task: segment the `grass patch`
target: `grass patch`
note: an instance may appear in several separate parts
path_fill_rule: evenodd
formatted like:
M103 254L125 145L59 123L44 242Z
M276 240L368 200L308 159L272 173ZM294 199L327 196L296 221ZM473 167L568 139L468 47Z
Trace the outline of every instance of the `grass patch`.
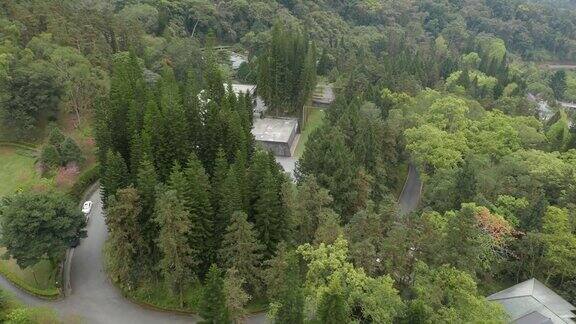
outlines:
M0 197L12 194L18 191L33 189L41 189L50 187L52 185L52 181L47 179L42 179L35 169L35 158L30 156L30 152L16 147L0 146Z
M56 287L56 270L51 268L51 266L48 260L44 260L32 267L21 269L13 259L7 260L0 260L0 274L17 286L26 291L34 295L45 298L52 299L58 298L60 294L60 290ZM4 253L5 249L0 249L0 253Z
M301 132L300 137L294 154L298 159L303 154L305 147L311 133L316 129L322 125L324 116L325 116L325 111L322 109L308 107L309 111L308 120L305 129Z

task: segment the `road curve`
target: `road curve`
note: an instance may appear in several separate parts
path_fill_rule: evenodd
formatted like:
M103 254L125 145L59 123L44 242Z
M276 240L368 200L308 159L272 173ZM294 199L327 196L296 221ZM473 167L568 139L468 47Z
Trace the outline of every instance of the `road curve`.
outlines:
M422 188L422 182L419 175L418 171L414 165L411 162L409 166L409 171L401 194L399 198L399 207L400 215L405 215L417 209L418 205L420 201Z
M141 324L164 323L197 323L200 317L179 315L151 310L133 303L123 297L116 287L112 285L104 269L103 248L108 234L101 202L100 191L97 190L88 198L94 202L87 228L88 235L75 250L72 258L70 282L71 286L71 293L61 300L55 301L42 300L26 293L13 285L0 275L0 286L9 291L26 304L33 306L46 306L54 309L61 315L63 320L72 319L79 319L84 323L107 324ZM265 314L258 314L248 319L248 323L266 323Z

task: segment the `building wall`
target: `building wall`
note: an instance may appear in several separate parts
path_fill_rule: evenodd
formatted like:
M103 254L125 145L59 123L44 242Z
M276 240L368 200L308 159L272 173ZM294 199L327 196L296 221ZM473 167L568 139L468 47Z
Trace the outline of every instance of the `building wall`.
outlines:
M291 148L288 143L282 142L276 142L258 141L259 144L265 149L271 152L276 156L280 156L289 157L291 156Z

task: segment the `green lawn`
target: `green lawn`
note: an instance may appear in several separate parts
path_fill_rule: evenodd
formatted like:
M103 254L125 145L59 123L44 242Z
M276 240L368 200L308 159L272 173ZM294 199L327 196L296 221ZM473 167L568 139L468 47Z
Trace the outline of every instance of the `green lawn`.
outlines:
M4 146L0 146L0 197L9 195L19 190L23 190L46 187L50 185L51 180L43 179L39 176L35 168L35 159L30 152L16 148Z
M325 113L323 109L309 107L309 114L305 129L301 132L298 144L295 151L294 156L298 158L303 154L304 150L310 134L322 124Z
M58 296L59 291L56 285L56 275L50 264L47 260L43 260L36 265L22 270L12 258L8 260L0 260L0 273L15 284L25 290L37 295L50 298L54 298ZM5 249L0 247L0 254L5 254Z

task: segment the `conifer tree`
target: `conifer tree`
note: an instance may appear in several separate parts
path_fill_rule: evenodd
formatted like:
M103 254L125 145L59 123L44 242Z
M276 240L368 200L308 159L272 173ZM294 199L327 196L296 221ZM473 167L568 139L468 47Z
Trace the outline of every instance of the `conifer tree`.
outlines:
M154 242L158 234L158 226L153 220L153 214L155 209L156 191L156 187L158 184L158 177L152 163L148 158L144 158L138 171L136 183L136 187L141 198L142 210L139 222L146 241L150 246L151 250L155 250L154 246Z
M180 306L183 307L183 292L190 279L193 268L199 263L193 256L199 254L193 252L193 246L188 245L188 238L191 227L190 218L188 213L178 198L176 192L172 190L168 190L160 195L156 204L155 219L160 228L157 244L162 256L159 265L163 276L170 290L175 294L179 296Z
M218 231L218 236L221 237L224 233L226 228L230 223L230 219L234 212L243 211L243 200L240 192L239 185L235 169L230 168L221 190L222 190L220 206L216 220L217 223L216 227Z
M155 149L160 174L167 176L171 169L172 165L176 162L184 163L186 158L191 151L190 144L188 140L187 134L186 115L183 107L178 85L174 77L173 71L166 67L161 83L160 90L161 116L157 124L156 133L158 137L157 145Z
M223 266L227 268L235 268L238 272L239 276L246 280L248 291L255 292L260 288L259 276L262 256L261 252L264 248L257 239L257 233L254 229L252 224L248 222L246 213L240 212L235 212L232 216L230 224L226 229L226 233L223 238L222 247L219 254Z
M215 264L212 264L206 277L202 297L200 304L199 314L204 320L200 323L213 324L227 324L231 322L229 318L229 312L226 306L226 297L224 294L224 282L221 271Z
M65 165L72 162L81 163L85 160L81 150L75 141L72 138L68 137L62 142L60 149L60 155L62 164Z
M224 291L226 298L226 306L233 322L238 324L243 323L243 319L246 313L245 306L252 297L244 290L245 279L241 277L235 268L231 268L226 271L226 274L224 280Z
M304 303L303 282L301 277L299 260L294 251L287 251L284 245L279 245L278 251L275 257L266 263L270 266L267 271L268 296L271 300L274 307L274 319L275 323L289 323L300 324L304 322Z
M269 256L273 254L276 248L276 244L282 240L284 236L284 231L286 230L283 217L282 206L276 182L270 171L266 170L262 176L262 181L261 185L258 189L258 197L255 203L254 210L254 218L255 226L259 234L259 240L266 246L265 254Z
M109 262L108 267L113 280L123 286L128 287L135 284L139 267L140 258L147 248L138 223L138 219L141 212L140 200L137 191L133 188L120 189L115 195L110 197L106 217L106 223L109 232L109 236L106 249L109 257Z
M108 197L115 194L117 190L127 187L129 183L129 176L126 164L123 158L119 153L110 151L107 154L106 162L103 166L102 184L104 195L104 200L106 201Z
M208 60L204 76L205 86L207 93L209 99L213 100L217 104L221 104L226 94L224 86L224 82L222 74L217 64L212 56L208 53Z
M246 152L238 151L235 157L235 161L231 167L234 171L237 180L238 186L238 191L240 195L242 203L242 210L248 211L249 207L249 198L247 194L248 190L248 182L247 163Z
M186 169L182 171L178 165L175 166L170 176L169 184L170 188L176 190L186 209L189 213L191 225L191 230L189 234L189 245L194 246L198 253L194 258L202 260L201 265L197 274L201 275L205 274L209 266L215 259L215 252L214 247L216 243L213 236L213 213L210 200L210 182L200 162L193 153L188 162Z

